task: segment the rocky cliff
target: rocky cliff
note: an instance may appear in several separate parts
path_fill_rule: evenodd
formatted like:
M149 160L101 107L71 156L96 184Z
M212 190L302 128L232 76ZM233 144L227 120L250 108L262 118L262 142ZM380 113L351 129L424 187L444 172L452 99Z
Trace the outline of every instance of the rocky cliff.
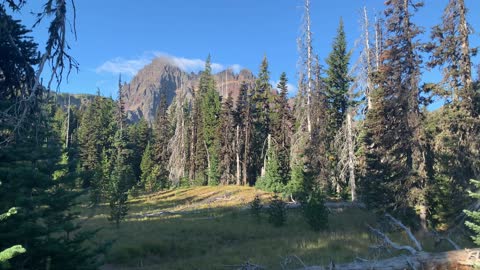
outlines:
M175 95L184 94L189 100L193 93L198 87L200 73L187 73L178 68L169 58L163 57L155 59L149 64L139 71L130 82L122 85L122 94L124 98L128 119L133 122L137 122L140 118L144 118L151 123L154 119L159 102L161 91L165 91L167 95L167 100L170 105ZM251 72L245 69L236 74L232 70L228 69L214 75L217 88L221 96L231 95L235 101L239 94L240 85L244 81L253 86L255 78Z

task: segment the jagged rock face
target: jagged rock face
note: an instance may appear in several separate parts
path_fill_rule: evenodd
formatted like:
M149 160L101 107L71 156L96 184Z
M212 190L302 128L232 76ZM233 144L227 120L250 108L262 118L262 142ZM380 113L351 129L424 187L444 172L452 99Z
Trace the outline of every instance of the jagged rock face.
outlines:
M167 96L167 101L170 105L175 95L184 94L187 100L191 100L194 92L198 87L200 75L197 73L188 73L183 71L172 63L169 58L161 57L153 60L150 64L146 66L135 75L131 82L122 86L122 94L129 121L136 122L144 117L150 124L154 119L159 102L161 91L165 91ZM255 78L251 72L247 70L243 70L238 74L233 73L230 69L214 75L216 83L217 89L222 97L231 94L235 101L239 94L240 85L244 81L253 86Z

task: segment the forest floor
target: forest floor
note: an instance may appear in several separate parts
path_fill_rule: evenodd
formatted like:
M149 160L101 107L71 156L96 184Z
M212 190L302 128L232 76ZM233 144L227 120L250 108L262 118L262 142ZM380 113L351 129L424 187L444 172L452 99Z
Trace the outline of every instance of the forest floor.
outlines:
M394 251L390 254L370 248L379 243L368 231L367 224L376 227L380 226L376 216L364 209L357 208L333 209L329 221L329 229L322 232L315 232L310 229L299 208L290 208L287 212L287 221L284 227L276 228L267 222L267 214L263 213L259 221L248 212L248 205L257 193L261 197L262 203L268 203L272 195L250 187L224 186L221 187L202 187L164 191L149 195L141 196L129 201L129 214L118 229L107 220L108 212L108 205L102 205L94 209L83 208L81 220L87 229L103 228L97 234L96 241L114 241L105 258L106 263L101 270L129 269L236 269L247 262L262 266L268 269L295 269L307 265L325 265L332 261L336 263L351 262L357 258L376 259L398 255ZM417 235L426 251L441 251L452 249L445 243L436 247L433 238ZM410 244L406 234L399 232L389 236L394 240L403 244Z

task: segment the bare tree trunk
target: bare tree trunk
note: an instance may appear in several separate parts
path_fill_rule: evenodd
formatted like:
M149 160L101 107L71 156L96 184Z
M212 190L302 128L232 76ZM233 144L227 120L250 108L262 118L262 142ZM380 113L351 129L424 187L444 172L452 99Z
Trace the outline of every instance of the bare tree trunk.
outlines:
M210 155L209 150L208 148L205 140L203 140L204 145L207 156L207 166L208 178L210 177L211 167Z
M381 46L382 33L380 24L376 18L375 19L375 62L376 70L378 70L380 66L380 62Z
M268 157L267 153L271 146L271 134L269 133L267 137L267 150L266 150L264 155L263 166L261 170L261 177L264 177L266 173L267 159Z
M66 138L65 147L67 150L69 146L70 134L70 115L71 97L69 93L68 98L67 116L66 134Z
M349 109L347 115L346 122L347 120L347 138L348 156L349 178L351 193L351 200L354 201L356 200L356 190L355 169L355 161L354 146L353 142L352 121L352 111L353 110Z
M237 125L236 130L236 183L237 185L241 185L241 176L240 159L240 142L239 138L240 132L240 127L241 126Z
M366 7L364 5L364 38L365 48L366 64L367 72L366 76L367 86L365 93L367 101L367 110L371 110L372 106L371 97L371 92L373 89L373 85L371 79L371 74L372 70L371 63L371 52L370 48L369 31L369 23L367 11Z
M479 255L480 249L459 250L436 253L418 252L420 253L414 255L402 256L381 260L374 260L370 261L366 260L345 264L338 264L332 267L312 266L300 268L304 270L325 270L329 269L344 270L366 270L368 269L383 270L424 269L473 269Z
M250 142L250 128L249 113L249 109L248 112L248 117L246 117L247 121L246 120L245 130L245 134L243 162L243 183L241 184L246 185L247 183L247 179L248 171L247 173L248 167L249 152Z
M461 47L462 48L461 71L462 80L464 87L464 91L470 92L472 87L471 68L470 50L469 41L469 30L468 25L466 19L466 10L464 0L457 0L458 9L460 17L460 25ZM469 104L473 102L470 95L465 96L467 97Z
M307 120L307 128L310 138L311 136L312 129L311 118L311 106L312 84L312 45L310 24L310 0L305 0L305 11L306 29L307 63Z

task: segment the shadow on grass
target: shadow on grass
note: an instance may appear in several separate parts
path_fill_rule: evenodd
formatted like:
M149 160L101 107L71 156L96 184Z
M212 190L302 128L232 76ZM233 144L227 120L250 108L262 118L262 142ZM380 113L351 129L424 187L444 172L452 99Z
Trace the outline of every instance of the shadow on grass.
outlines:
M100 234L100 238L117 240L107 256L107 262L113 264L135 269L149 265L155 269L225 269L225 265L235 265L251 261L265 266L271 269L278 269L285 257L295 254L310 264L323 263L332 257L336 261L343 262L364 254L370 244L365 228L359 225L360 221L371 222L375 218L370 214L360 209L348 210L332 215L330 229L325 232L312 232L303 219L300 209L289 209L287 223L285 227L275 228L267 222L267 213L262 213L260 220L256 220L248 211L240 211L238 207L217 207L209 209L203 209L188 213L179 213L174 215L140 219L129 219L122 223L120 229L116 230L105 220L97 220L90 225L106 227Z

